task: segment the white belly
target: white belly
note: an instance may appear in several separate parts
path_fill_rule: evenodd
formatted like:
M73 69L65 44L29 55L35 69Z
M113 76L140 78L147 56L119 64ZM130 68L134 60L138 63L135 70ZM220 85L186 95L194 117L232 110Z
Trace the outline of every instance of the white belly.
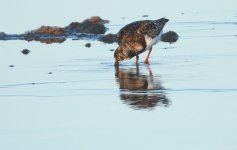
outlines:
M150 49L150 48L161 40L161 37L163 33L163 31L161 31L159 35L157 37L153 38L153 39L149 37L146 35L145 36L146 45L146 49Z

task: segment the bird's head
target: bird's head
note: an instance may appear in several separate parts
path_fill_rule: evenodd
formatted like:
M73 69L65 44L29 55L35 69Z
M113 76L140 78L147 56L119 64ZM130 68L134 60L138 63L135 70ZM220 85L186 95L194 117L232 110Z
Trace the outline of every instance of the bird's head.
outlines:
M120 61L123 60L123 53L122 52L124 51L124 47L123 46L119 46L115 51L114 53L114 57L116 61Z

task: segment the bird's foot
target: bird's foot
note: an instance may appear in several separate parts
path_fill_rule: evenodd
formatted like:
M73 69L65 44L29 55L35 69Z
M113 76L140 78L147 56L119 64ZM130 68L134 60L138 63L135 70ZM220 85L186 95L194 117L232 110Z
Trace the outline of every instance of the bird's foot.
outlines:
M147 58L144 62L144 64L149 64L149 60Z

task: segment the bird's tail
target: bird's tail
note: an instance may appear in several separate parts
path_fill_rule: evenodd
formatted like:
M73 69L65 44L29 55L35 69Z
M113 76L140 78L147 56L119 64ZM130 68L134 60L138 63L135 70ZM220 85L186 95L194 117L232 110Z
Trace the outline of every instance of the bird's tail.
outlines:
M154 21L155 24L160 25L164 25L170 20L165 18L165 17L158 19Z

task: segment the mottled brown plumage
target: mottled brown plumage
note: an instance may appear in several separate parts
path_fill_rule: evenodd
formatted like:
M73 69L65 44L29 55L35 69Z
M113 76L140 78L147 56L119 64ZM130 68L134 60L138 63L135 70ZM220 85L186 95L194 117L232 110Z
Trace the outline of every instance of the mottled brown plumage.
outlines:
M157 43L160 39L161 33L162 35L162 30L168 19L163 18L156 20L146 20L138 21L131 23L127 25L121 29L120 30L118 34L118 42L119 46L114 53L115 63L116 65L120 61L133 58L136 55L137 59L136 63L138 63L138 55L148 49L150 50L146 60L147 60L148 63L148 58L150 54L153 45Z

